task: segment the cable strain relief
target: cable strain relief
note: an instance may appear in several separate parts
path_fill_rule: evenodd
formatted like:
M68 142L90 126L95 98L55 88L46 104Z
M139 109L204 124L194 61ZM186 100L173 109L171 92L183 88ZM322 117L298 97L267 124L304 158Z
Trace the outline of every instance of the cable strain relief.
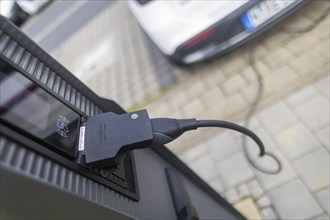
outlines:
M194 118L190 119L177 119L176 121L178 128L179 128L181 133L183 133L190 130L196 130L198 127L197 122L198 121Z

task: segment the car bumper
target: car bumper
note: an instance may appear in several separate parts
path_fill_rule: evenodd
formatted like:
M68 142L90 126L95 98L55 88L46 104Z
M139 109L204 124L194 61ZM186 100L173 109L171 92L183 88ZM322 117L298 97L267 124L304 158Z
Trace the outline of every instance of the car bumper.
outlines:
M260 2L253 1L249 2L242 7L238 9L226 18L221 20L215 24L211 28L216 31L212 36L206 39L191 47L187 47L185 43L181 45L175 50L174 54L169 57L177 63L190 64L195 63L218 56L222 55L232 50L250 40L258 35L262 33L286 17L291 14L296 10L306 4L309 1L303 0L299 0L294 3L269 19L256 28L251 31L245 30L241 21L241 15L254 6Z
M21 26L24 22L30 15L20 8L18 4L16 3L18 2L15 2L12 9L12 14L9 19L12 22L17 26Z

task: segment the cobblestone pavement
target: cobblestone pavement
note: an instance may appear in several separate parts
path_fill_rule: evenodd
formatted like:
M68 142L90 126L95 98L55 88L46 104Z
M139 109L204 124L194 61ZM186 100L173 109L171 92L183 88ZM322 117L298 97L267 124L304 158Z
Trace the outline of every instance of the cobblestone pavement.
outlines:
M130 13L125 2L119 1L104 11L52 53L55 57L99 94L115 100L127 109L144 106L149 110L151 117L166 117L212 119L221 119L243 124L248 110L257 90L258 83L253 70L249 63L249 47L256 45L257 66L261 72L265 90L256 113L252 119L251 127L263 140L268 151L272 152L279 157L283 164L282 173L273 176L260 173L249 165L243 154L241 146L241 135L227 130L211 129L204 129L186 134L167 146L218 192L235 206L248 198L255 204L259 216L264 219L329 219L329 36L329 16L315 28L307 33L297 34L282 32L281 28L292 29L304 27L312 23L329 5L329 1L319 1L315 0L275 27L252 42L217 60L187 68L179 68L172 65L162 57L141 30ZM260 163L270 167L274 166L273 162L264 158ZM249 151L253 154L257 154L256 146L249 142Z

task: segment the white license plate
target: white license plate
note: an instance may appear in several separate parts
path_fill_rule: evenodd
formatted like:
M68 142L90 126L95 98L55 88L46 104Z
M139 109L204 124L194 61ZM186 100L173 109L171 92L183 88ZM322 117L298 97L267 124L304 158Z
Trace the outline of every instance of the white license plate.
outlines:
M261 2L246 12L241 16L241 20L246 30L251 30L257 27L275 15L295 2L295 0L266 0Z

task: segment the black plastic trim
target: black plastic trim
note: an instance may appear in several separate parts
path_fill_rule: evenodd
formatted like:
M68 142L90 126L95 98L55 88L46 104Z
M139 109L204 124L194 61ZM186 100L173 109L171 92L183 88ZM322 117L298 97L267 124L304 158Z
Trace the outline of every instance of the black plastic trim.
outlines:
M173 202L176 212L177 216L179 220L197 220L199 219L195 209L191 204L190 198L189 197L179 177L175 171L175 170L166 167L165 172L171 193Z
M6 126L0 123L0 133L14 142L21 144L26 147L34 151L35 152L39 153L48 158L86 177L96 181L99 183L127 196L137 201L139 200L138 185L135 183L136 193L131 193L133 192L128 191L106 179L92 172L88 169L72 161L71 161L64 157L45 147L39 143ZM134 172L134 178L136 183L136 177L135 166L133 166ZM135 165L134 155L131 155L133 165L134 163Z
M80 93L90 100L93 100L94 103L106 112L111 111L118 114L125 113L125 110L115 102L112 100L106 100L100 97L95 93L91 90L63 66L40 47L26 35L22 32L14 25L7 19L0 15L0 28L13 39L20 44L23 48L36 56L53 71L56 70L56 74L69 83L73 87L77 89Z

